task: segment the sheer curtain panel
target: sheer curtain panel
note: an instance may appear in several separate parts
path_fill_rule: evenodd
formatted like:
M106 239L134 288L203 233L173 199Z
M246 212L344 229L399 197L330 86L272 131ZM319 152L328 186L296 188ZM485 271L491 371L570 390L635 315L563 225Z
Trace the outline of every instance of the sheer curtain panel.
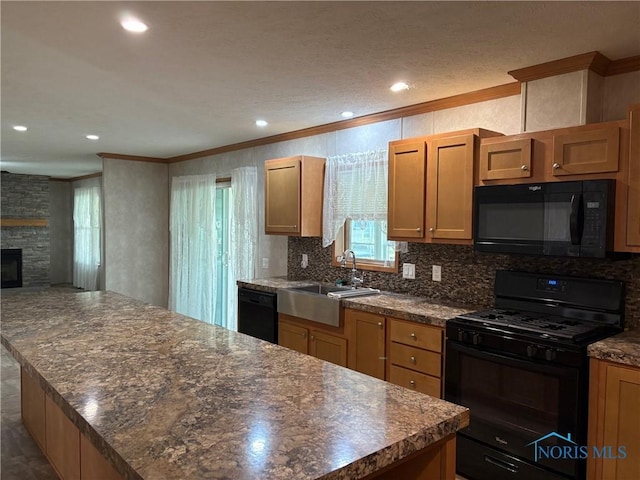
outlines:
M101 255L101 225L102 221L101 204L101 189L98 185L89 187L82 187L74 189L74 208L73 212L74 232L73 285L86 290L97 290Z
M255 273L257 253L256 246L258 235L258 204L257 181L257 167L241 167L231 171L230 228L231 232L229 254L228 296L227 328L237 331L237 287L236 283L238 279L250 279L255 277Z
M216 179L214 175L195 175L173 178L171 188L170 223L170 240L171 244L170 265L169 308L175 311L209 323L214 323L217 284L216 283L216 253L217 243L215 221Z

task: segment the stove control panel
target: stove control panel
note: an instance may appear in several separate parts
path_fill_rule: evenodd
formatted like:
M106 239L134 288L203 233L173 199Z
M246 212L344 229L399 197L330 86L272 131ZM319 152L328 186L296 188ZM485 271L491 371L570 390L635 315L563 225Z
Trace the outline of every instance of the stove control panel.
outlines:
M567 286L567 282L556 278L544 277L540 277L537 281L537 289L540 290L550 292L564 292Z

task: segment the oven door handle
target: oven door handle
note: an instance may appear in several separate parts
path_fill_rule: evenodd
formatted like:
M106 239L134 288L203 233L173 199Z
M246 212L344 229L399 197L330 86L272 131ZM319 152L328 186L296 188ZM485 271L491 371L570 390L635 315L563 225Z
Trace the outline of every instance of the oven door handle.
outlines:
M582 195L578 194L574 194L571 196L570 207L570 215L569 224L571 244L574 245L580 245L581 241L583 216L581 211L582 201Z
M510 366L519 367L526 370L553 374L564 377L570 377L575 375L576 369L571 367L564 367L547 363L540 363L527 359L508 356L495 352L491 352L461 344L455 341L447 340L447 355L451 355L456 351L462 352L474 357L494 362L499 361Z
M498 459L492 457L485 454L484 459L485 461L493 465L508 471L512 473L518 473L518 466Z

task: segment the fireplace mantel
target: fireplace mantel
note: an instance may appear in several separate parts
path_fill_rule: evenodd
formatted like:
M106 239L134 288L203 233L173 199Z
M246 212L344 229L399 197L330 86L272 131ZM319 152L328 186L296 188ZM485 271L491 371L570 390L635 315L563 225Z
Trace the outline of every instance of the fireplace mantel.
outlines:
M0 218L0 227L4 228L7 227L48 227L48 218Z

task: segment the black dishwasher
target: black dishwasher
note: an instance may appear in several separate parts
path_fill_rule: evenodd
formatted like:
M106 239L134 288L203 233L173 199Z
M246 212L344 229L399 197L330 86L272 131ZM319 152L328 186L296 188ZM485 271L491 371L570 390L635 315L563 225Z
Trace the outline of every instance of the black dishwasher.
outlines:
M278 340L277 317L277 295L273 293L264 292L243 288L238 288L238 331L251 336L277 344Z

